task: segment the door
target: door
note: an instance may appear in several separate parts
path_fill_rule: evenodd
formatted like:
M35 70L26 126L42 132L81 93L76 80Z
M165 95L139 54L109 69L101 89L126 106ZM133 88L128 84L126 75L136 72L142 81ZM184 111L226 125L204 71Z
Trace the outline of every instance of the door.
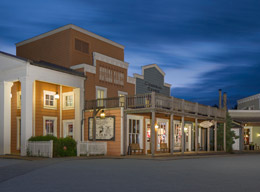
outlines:
M150 120L148 119L147 118L145 122L146 132L146 153L151 153L151 129Z
M169 148L168 139L169 133L168 135L168 130L169 120L161 119L157 119L157 125L158 127L156 133L157 142L156 140L157 146L157 151L160 151L160 148L161 144L165 143L167 146L167 148Z
M205 128L201 128L201 149L202 151L206 151L207 149L207 129Z

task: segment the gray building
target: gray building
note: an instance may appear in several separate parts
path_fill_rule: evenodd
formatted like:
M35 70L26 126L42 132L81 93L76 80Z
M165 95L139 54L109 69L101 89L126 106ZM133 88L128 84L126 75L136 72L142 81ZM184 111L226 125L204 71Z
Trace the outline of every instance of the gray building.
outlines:
M238 106L237 109L240 110L260 110L260 94L256 94L256 95L251 96L241 99L237 101Z
M142 75L136 74L134 74L134 76L136 80L136 94L142 94L154 92L167 96L170 96L171 94L171 84L165 83L164 80L165 74L160 67L156 64L152 64L148 65L142 66Z

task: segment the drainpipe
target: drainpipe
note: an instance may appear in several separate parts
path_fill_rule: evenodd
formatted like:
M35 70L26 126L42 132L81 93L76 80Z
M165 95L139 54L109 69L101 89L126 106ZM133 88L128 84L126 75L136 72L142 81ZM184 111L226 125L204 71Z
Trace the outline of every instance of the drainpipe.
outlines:
M83 93L84 97L83 106L84 106L82 111L81 126L81 141L84 142L84 137L83 132L84 126L83 128L85 117L84 119L85 107L85 92L86 82L87 78L85 74L84 86Z
M219 89L219 109L222 109L222 91L223 90Z

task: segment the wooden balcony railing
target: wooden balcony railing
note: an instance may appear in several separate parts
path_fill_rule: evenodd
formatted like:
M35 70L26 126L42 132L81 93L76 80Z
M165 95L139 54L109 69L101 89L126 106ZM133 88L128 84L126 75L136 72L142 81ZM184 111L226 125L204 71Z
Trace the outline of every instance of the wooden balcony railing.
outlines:
M114 108L123 107L126 109L142 109L153 108L167 110L174 112L195 114L204 116L221 118L225 118L226 114L224 109L219 109L215 107L208 106L196 103L173 97L169 97L154 93L149 94L145 94L132 96L127 96L110 98L91 100L85 102L85 109L90 110L96 108Z

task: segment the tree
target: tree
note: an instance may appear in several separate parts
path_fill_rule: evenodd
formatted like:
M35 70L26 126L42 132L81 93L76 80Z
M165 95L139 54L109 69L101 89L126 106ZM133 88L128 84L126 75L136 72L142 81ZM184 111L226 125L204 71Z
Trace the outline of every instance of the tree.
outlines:
M232 120L228 112L227 111L226 118L226 146L227 152L232 152L232 144L235 144L234 139L236 139L239 137L237 136L236 136L234 131L231 130L232 126ZM223 145L224 137L224 123L222 123L218 125L218 133L217 131L218 137L217 141L218 145L218 150L223 150L224 148L224 143Z

